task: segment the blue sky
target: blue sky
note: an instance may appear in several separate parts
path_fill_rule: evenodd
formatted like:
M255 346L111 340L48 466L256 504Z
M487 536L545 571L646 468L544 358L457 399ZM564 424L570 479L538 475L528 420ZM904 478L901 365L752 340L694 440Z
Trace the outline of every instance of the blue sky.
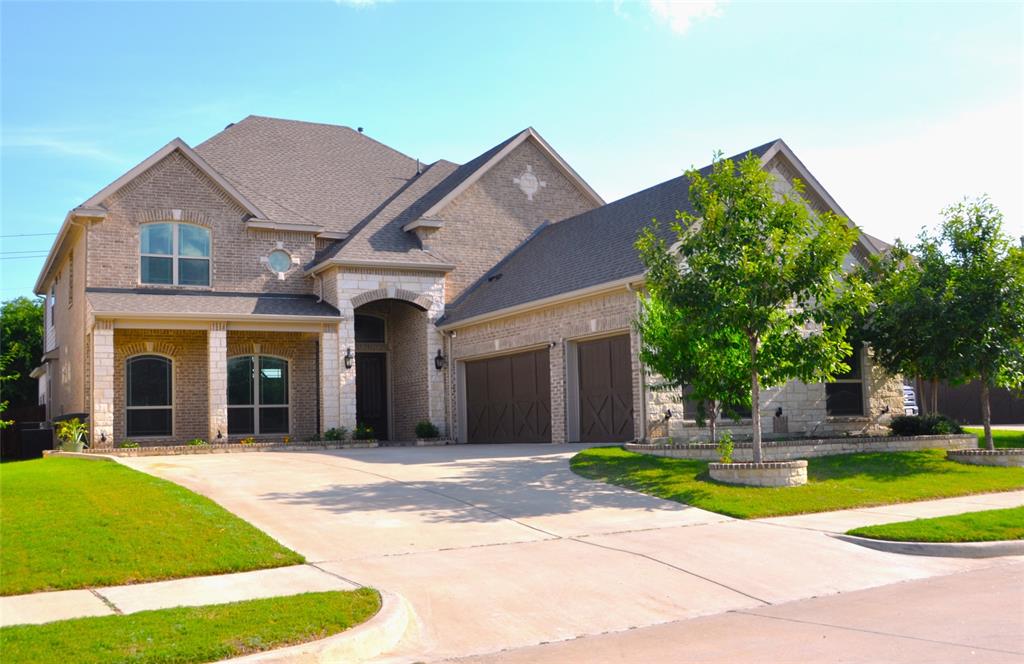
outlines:
M55 232L68 211L177 135L194 146L231 122L256 114L365 127L367 134L427 163L441 157L463 162L526 126L533 126L609 201L707 163L717 148L730 154L782 136L858 225L885 239L913 238L921 226L935 224L939 209L965 195L989 193L1006 214L1009 231L1023 234L1024 130L1024 12L1020 3L670 3L648 2L480 3L329 2L311 3L2 3L2 205L0 299L29 293L53 235L12 236Z

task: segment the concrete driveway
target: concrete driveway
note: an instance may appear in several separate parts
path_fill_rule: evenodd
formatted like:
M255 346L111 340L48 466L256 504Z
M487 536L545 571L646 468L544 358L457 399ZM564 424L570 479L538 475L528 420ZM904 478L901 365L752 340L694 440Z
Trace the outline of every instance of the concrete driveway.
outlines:
M498 445L358 450L317 453L257 453L124 459L127 465L176 482L212 498L325 569L354 582L396 592L411 602L419 622L390 660L417 661L478 654L767 605L1004 564L999 558L986 561L912 557L873 551L833 539L828 534L796 524L741 521L579 478L569 470L567 461L581 446Z

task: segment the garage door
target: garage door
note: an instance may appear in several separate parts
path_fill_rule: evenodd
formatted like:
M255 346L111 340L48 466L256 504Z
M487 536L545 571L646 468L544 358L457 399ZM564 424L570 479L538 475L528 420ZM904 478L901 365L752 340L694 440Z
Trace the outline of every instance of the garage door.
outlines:
M551 436L549 361L548 349L470 362L466 364L467 441L473 443L505 443L550 442Z
M580 435L580 442L618 442L634 439L633 392L632 368L629 335L623 335L578 344Z

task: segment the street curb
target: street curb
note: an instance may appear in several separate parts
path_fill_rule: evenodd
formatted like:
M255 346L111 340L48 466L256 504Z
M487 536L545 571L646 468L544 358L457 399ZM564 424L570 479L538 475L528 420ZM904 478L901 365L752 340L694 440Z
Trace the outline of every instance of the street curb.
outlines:
M910 555L961 558L985 558L1007 556L1024 555L1024 540L981 542L946 543L916 542L904 542L866 538L844 534L832 534L831 537L868 548L891 553Z
M336 663L365 661L393 649L403 637L410 622L411 610L407 601L398 594L381 591L381 607L377 614L364 623L340 633L320 640L221 661L236 664Z

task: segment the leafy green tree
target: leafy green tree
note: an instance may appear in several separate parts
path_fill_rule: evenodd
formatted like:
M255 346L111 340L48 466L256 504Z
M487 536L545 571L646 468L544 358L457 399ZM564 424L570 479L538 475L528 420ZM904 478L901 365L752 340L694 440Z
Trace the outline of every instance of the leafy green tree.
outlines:
M736 163L718 157L708 173L689 170L691 204L694 214L679 212L672 228L677 241L670 248L654 227L644 230L637 244L648 268L647 283L664 295L667 303L694 312L693 324L709 337L728 329L741 335L746 352L743 365L750 387L753 430L753 460L762 461L760 390L795 378L808 382L827 380L849 367L843 362L852 352L846 339L852 312L866 307L868 291L861 281L843 276L843 259L857 240L857 232L846 220L830 212L811 213L799 180L789 192L777 192L775 177L761 168L760 159L750 155Z
M990 388L998 386L1018 390L1024 389L1024 248L1014 245L1002 228L1003 214L986 196L973 200L965 200L943 210L944 222L938 237L928 239L947 257L949 316L947 322L952 348L948 361L955 382L979 380L982 415L986 447L994 449L991 431Z
M985 197L953 204L943 211L944 220L938 234L921 233L917 243L910 251L900 245L890 255L871 264L865 274L874 291L873 303L861 325L862 334L875 347L876 359L886 370L927 378L933 383L931 413L937 415L935 386L940 379L956 384L978 379L986 447L993 448L989 394L992 387L1024 389L1024 249L1015 245L1002 229L1002 213Z
M20 297L4 302L0 308L0 387L3 401L0 405L0 411L6 410L10 403L15 407L35 404L37 400L37 388L36 381L28 375L37 364L42 354L43 314L43 307L40 301L24 297Z
M737 419L738 410L750 407L749 379L745 362L747 351L744 337L738 331L722 329L708 335L693 310L693 303L674 304L655 283L649 283L647 293L641 300L641 307L635 325L642 342L640 354L641 361L663 379L654 389L689 390L689 398L698 403L697 422L702 425L707 419L712 442L717 442L717 424L723 413ZM653 261L661 255L657 244L650 248L641 242L642 258L654 250Z

